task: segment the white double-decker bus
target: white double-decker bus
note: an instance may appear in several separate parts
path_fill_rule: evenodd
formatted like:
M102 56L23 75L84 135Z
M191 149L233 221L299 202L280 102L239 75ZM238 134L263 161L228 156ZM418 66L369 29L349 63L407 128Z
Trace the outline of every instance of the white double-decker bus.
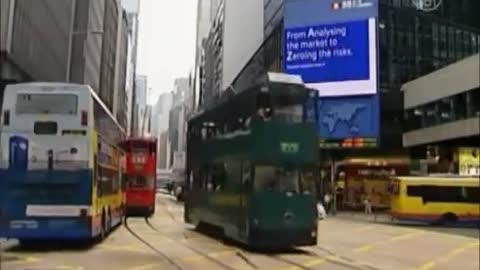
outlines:
M66 239L79 239L103 236L114 226L119 223L123 214L124 193L122 189L123 153L115 144L124 138L125 132L96 94L89 86L74 84L37 82L8 85L5 90L1 115L0 152L0 218L0 237L15 238L22 240L47 239L57 238Z

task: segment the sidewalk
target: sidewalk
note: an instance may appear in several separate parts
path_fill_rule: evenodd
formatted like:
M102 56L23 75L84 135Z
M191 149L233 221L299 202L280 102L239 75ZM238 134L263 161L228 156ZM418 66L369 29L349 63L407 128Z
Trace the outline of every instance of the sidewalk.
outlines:
M334 216L329 216L331 217L356 221L371 223L392 223L392 220L390 216L386 212L374 213L370 215L366 215L362 212L358 211L359 212L351 211L340 211Z
M0 238L0 252L2 252L12 247L13 245L14 247L15 242L13 240L9 240L2 238Z

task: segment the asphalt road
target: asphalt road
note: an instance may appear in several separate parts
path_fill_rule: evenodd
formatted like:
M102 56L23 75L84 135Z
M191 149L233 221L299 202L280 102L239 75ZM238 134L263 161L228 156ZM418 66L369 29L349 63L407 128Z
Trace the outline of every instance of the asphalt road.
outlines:
M452 270L479 270L479 239L478 230L462 228L444 228L421 226L401 226L375 221L361 216L345 214L319 222L319 243L317 247L300 248L279 254L263 254L248 252L234 245L213 237L200 234L183 223L183 207L167 195L159 195L157 213L148 223L143 219L130 218L125 226L119 227L103 242L95 245L74 243L43 243L27 248L18 246L13 240L3 244L1 270L118 270L197 269L214 270L218 269L241 270L290 270L315 269L338 270L435 270L439 269Z

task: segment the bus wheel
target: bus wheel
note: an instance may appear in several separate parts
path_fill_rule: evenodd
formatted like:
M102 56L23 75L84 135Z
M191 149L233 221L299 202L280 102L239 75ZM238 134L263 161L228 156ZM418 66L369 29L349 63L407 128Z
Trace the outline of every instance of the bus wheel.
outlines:
M101 222L101 226L100 239L101 240L105 239L106 235L106 217L104 209L102 212Z
M442 224L449 224L454 223L458 221L458 216L453 213L449 212L442 215L441 222L442 220Z
M110 233L113 228L113 221L110 208L108 209L107 220L107 233Z

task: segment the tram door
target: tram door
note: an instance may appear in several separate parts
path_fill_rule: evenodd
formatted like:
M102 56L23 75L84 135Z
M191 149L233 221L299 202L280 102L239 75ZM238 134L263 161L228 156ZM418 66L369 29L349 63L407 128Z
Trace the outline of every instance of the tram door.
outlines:
M245 239L248 235L248 215L249 217L248 208L248 204L247 200L252 188L253 182L253 173L252 166L251 162L247 161L242 161L242 184L240 190L240 205L238 213L238 229L240 238Z

